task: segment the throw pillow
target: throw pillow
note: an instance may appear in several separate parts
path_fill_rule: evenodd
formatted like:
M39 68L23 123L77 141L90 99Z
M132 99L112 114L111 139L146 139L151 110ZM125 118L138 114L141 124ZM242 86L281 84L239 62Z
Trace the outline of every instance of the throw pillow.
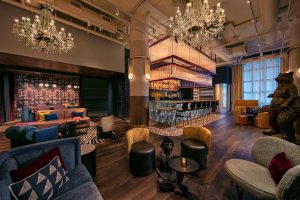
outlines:
M72 112L72 117L74 118L75 117L79 117L83 118L84 116L84 112Z
M13 182L16 182L21 180L31 175L46 165L54 158L58 156L62 165L62 166L66 171L66 168L62 159L59 147L58 147L51 149L51 150L44 154L36 160L30 163L31 164L26 166L16 169L18 170L13 170L10 172Z
M45 120L47 121L56 120L60 119L58 117L58 113L53 113L49 114L45 114Z
M34 134L34 141L37 142L41 142L45 141L54 140L58 138L58 128L57 126L53 126L51 127L39 130L36 130Z
M39 121L45 121L45 114L50 114L50 111L38 111L38 117Z
M59 189L70 179L66 176L66 172L63 168L58 156L54 157L47 165L37 171L33 174L18 182L9 185L9 189L13 197L18 200L39 199L50 199L55 193L59 191Z
M285 153L286 152L282 152L280 153L279 153L273 157L269 166L269 170L274 180L277 184L279 183L281 179L287 171L293 167L293 163L288 159Z

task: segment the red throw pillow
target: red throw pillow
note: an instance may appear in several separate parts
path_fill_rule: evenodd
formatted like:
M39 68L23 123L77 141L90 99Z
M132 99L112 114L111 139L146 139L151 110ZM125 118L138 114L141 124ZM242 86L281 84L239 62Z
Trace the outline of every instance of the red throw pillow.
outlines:
M279 153L273 157L269 166L269 170L275 182L278 184L286 172L294 166L292 162L288 159L285 153L286 152L282 152L280 153Z
M45 166L57 156L59 157L63 168L66 170L66 168L63 162L60 151L59 147L55 147L48 152L39 157L37 160L33 161L30 165L19 168L10 172L13 182L17 182L33 174Z

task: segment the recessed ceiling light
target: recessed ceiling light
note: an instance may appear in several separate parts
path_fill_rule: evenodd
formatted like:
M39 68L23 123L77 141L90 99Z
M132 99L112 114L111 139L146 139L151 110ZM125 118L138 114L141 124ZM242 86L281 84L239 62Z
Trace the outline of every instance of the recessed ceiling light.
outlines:
M253 24L255 21L255 19L250 20L252 21Z
M252 2L249 0L247 0L247 4L250 4Z

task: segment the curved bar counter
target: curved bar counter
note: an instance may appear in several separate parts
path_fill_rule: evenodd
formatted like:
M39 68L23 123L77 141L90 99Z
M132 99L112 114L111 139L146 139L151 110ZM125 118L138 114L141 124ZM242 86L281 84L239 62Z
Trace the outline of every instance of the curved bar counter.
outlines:
M213 112L215 112L219 104L219 102L215 100L197 100L199 101L191 100L163 100L159 101L153 100L149 102L149 119L153 122L159 123L163 124L174 125L181 122L193 120L209 115Z

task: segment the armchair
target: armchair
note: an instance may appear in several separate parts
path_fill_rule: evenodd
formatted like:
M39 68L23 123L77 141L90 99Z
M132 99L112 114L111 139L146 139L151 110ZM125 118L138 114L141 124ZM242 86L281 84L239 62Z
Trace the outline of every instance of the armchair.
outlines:
M299 199L300 175L300 147L277 137L263 137L256 142L252 150L252 154L254 162L238 159L231 159L226 162L225 166L225 170L231 181L236 184L239 199L242 199L243 191L244 190L250 193L254 196L261 199L288 200ZM277 186L268 169L268 167L273 157L280 152L285 152L289 159L292 161L295 166L286 172Z
M255 117L255 126L258 128L264 129L268 129L269 127L269 113L267 112L261 112L263 113L258 113L258 115L259 116Z
M181 144L181 153L183 157L189 157L198 162L200 166L200 170L206 168L207 162L207 155L209 154L211 147L211 131L206 128L202 127L184 127L183 130L183 134L184 140Z
M155 150L154 145L149 142L148 143L149 135L149 130L145 128L134 128L130 130L128 130L126 135L127 145L127 155L129 159L129 166L131 173L137 176L143 176L151 174L155 169Z

